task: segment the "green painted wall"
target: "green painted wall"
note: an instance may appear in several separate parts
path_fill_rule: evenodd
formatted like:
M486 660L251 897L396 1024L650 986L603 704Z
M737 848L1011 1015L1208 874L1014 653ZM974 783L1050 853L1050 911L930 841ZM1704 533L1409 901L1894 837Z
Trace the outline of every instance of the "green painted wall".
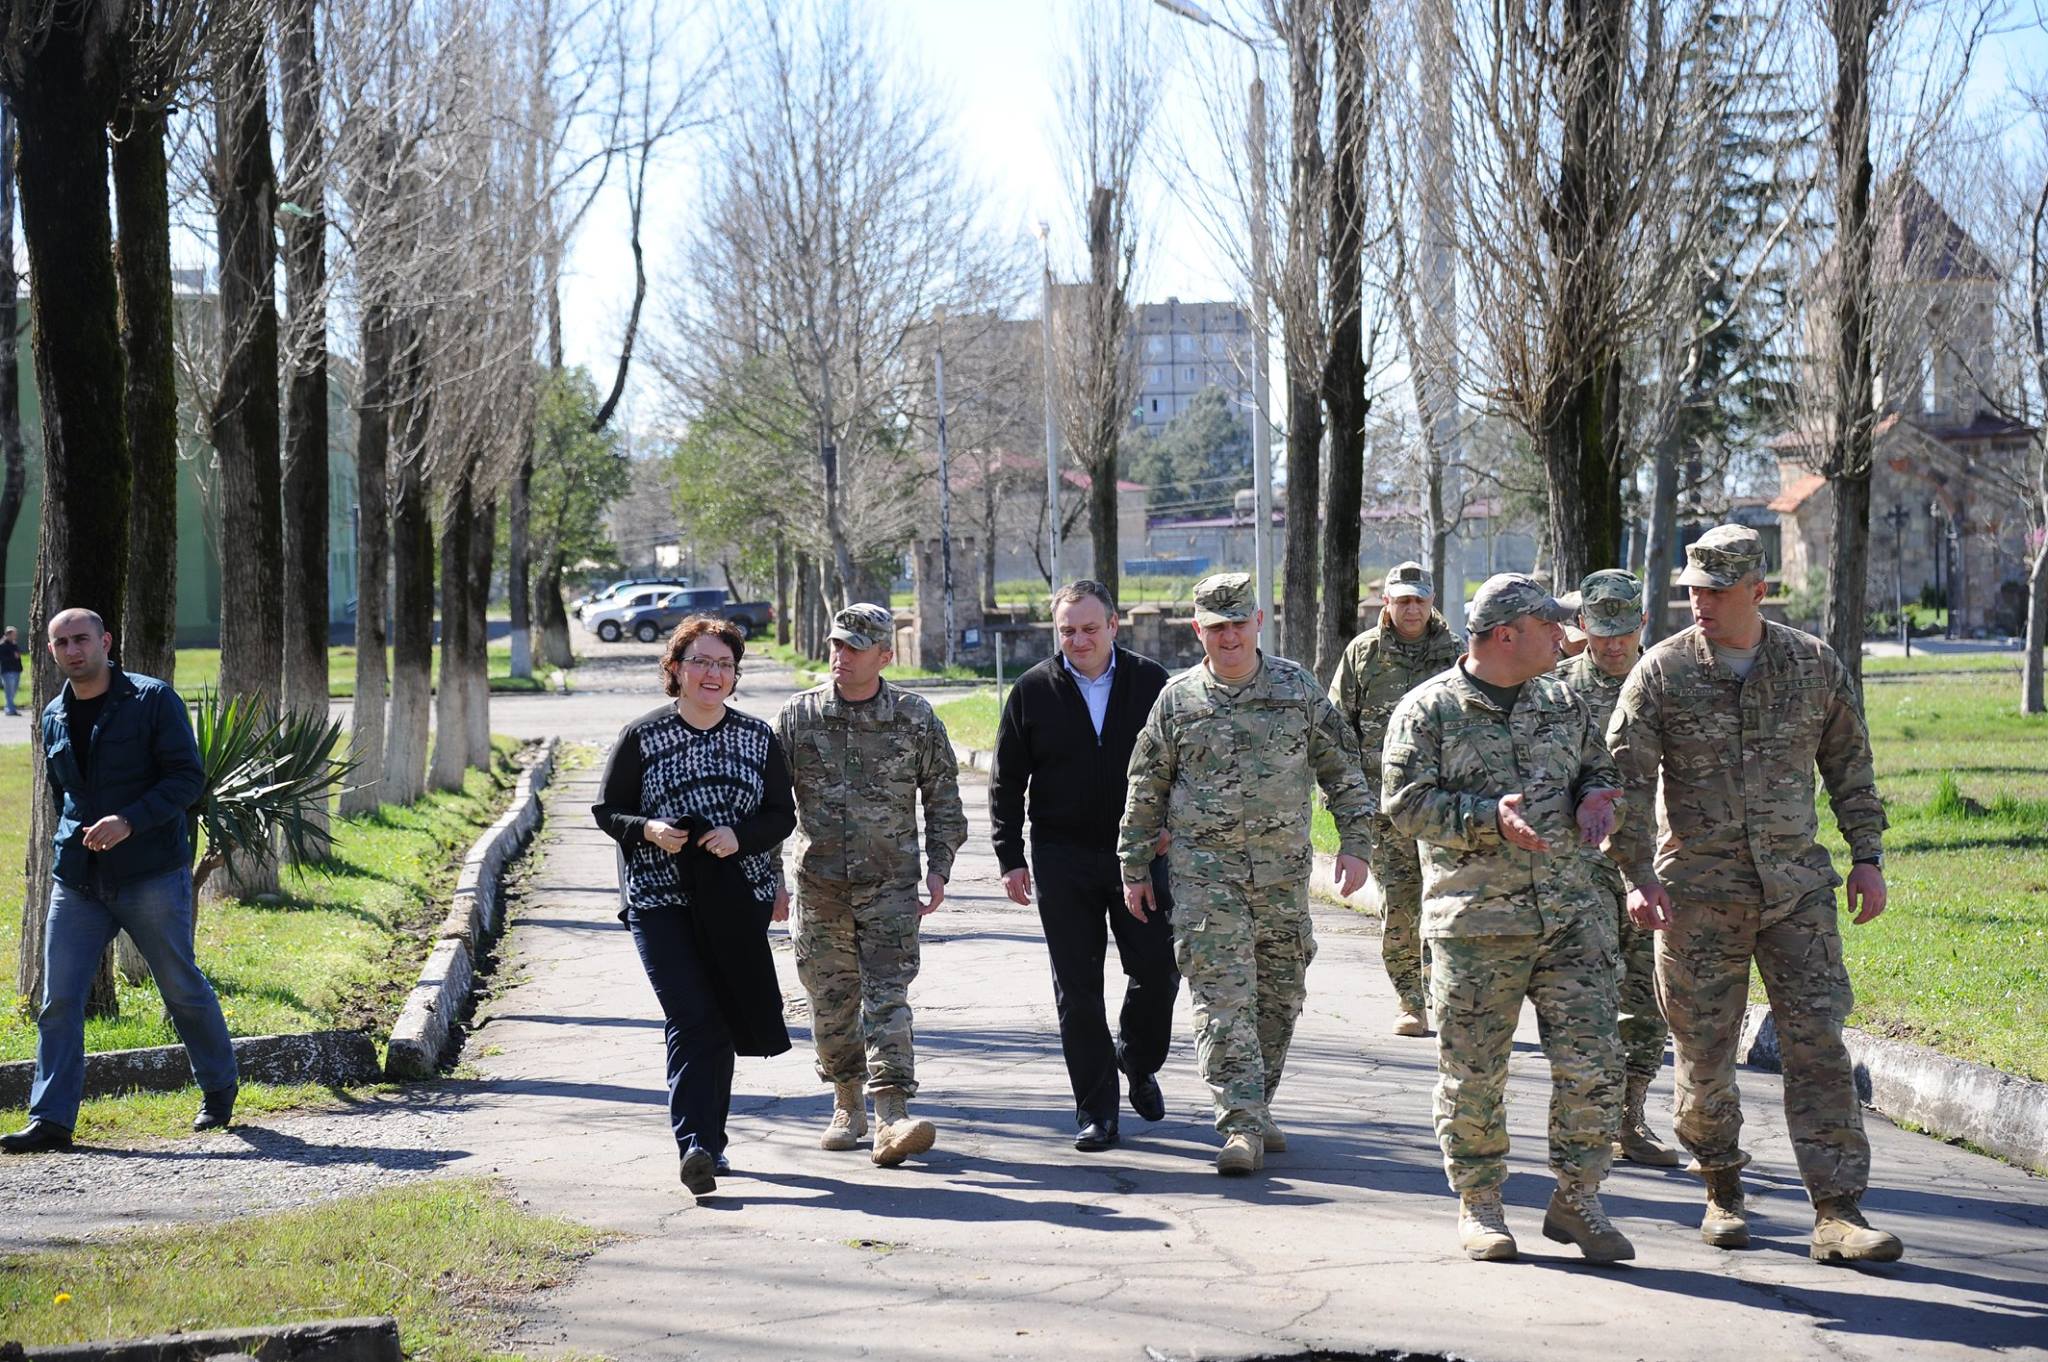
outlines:
M178 483L177 628L180 644L213 647L219 636L220 588L218 472L212 447L189 437L181 453ZM344 372L337 371L330 385L329 499L329 622L345 625L353 619L349 607L355 596L355 516L354 414ZM0 579L0 623L14 624L28 642L28 596L37 545L42 490L40 410L28 335L24 332L19 347L27 479L24 505L4 557L4 579Z

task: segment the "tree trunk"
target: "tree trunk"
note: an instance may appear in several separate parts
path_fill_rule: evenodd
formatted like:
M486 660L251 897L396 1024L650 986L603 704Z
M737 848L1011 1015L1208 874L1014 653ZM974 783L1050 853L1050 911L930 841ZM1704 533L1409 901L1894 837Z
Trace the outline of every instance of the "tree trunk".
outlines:
M121 337L125 368L124 407L132 476L129 532L126 539L129 590L120 637L126 668L173 682L175 668L178 444L179 438L164 115L158 112L127 110L119 117L125 134L113 143L113 187L120 225L115 261L121 296Z
M1089 318L1086 426L1086 438L1076 453L1090 481L1087 503L1094 576L1116 599L1120 575L1116 488L1121 434L1128 421L1120 375L1124 363L1123 340L1126 312L1118 277L1118 256L1114 217L1116 190L1098 185L1092 193L1089 209Z
M387 724L382 797L384 803L411 804L424 792L430 718L435 593L434 544L426 481L424 440L431 397L425 390L419 340L409 329L396 381L403 431L392 476L393 631L391 694Z
M1323 509L1321 592L1313 653L1315 674L1327 685L1357 627L1365 433L1368 411L1362 311L1363 180L1366 133L1364 0L1337 0L1332 13L1335 82L1333 147L1328 205L1329 298L1330 334L1322 384L1329 425L1329 457Z
M2028 577L2028 604L2023 665L2021 712L2030 715L2048 712L2048 701L2044 701L2044 645L2048 645L2048 533L2044 535L2031 560Z
M324 715L328 707L329 580L329 434L325 240L326 236L324 153L320 116L321 76L315 45L315 0L282 0L278 12L278 59L285 162L280 192L287 207L282 214L287 310L286 372L289 378L282 464L283 520L283 697L286 710Z
M488 609L496 543L497 503L492 497L474 514L470 539L470 555L464 579L465 633L466 656L458 677L465 689L464 712L466 721L467 765L487 771L491 766Z
M391 375L393 332L388 306L375 297L363 307L360 348L362 370L357 406L356 474L357 478L357 604L355 615L356 684L351 707L351 758L356 764L339 804L344 816L374 812L386 796L382 770L385 748L388 669L386 627L390 579L388 462L392 411Z
M776 645L786 647L791 643L790 554L785 533L778 528L774 537L774 584L776 613L774 633Z
M1281 302L1287 390L1286 511L1282 549L1279 647L1284 656L1313 666L1317 621L1317 552L1321 525L1322 365L1325 342L1319 281L1324 249L1322 233L1327 166L1321 136L1322 77L1321 0L1290 0L1288 37L1291 139L1285 273L1276 290Z
M561 583L564 564L560 554L551 557L538 585L535 606L539 619L543 658L551 668L569 669L575 663L570 640L569 624Z
M531 553L530 502L534 417L529 403L523 441L524 454L510 485L508 504L508 575L510 676L529 680L533 674L533 654L530 557Z
M26 468L21 422L19 340L21 325L18 306L18 278L14 267L15 179L16 134L13 111L4 98L0 98L0 576L4 576L8 548L25 498ZM39 651L39 640L31 636L21 641L30 651Z
M1671 566L1676 529L1677 467L1679 436L1675 420L1667 422L1655 450L1649 524L1642 576L1644 586L1645 644L1655 643L1670 634L1669 609L1671 590Z
M223 58L217 83L215 192L217 207L223 370L210 418L221 466L222 536L221 688L225 696L246 697L275 710L282 690L282 617L279 567L282 551L277 319L275 310L274 169L271 159L265 66L260 38Z
M1851 0L1829 8L1838 68L1828 129L1835 176L1836 237L1832 310L1832 417L1822 470L1832 491L1833 521L1823 633L1859 687L1867 586L1874 374L1871 331L1871 272L1875 230L1870 203L1873 174L1870 153L1869 63L1872 34L1883 6L1871 0Z
M445 510L440 545L440 594L439 683L435 688L433 718L434 742L428 785L435 790L460 791L468 764L467 687L462 684L462 671L468 660L469 611L467 578L471 560L470 549L474 511L470 485L466 478L453 493Z
M125 388L110 208L107 127L115 108L111 57L68 8L52 21L30 77L4 92L20 122L14 163L29 270L34 369L40 384L43 482L26 651L32 660L31 705L35 713L58 693L60 678L42 643L54 612L77 605L95 610L118 640L124 619L127 555L118 550L129 534L130 465L123 408L109 397ZM30 835L17 978L21 994L40 1001L56 810L46 781L40 723L30 723ZM110 962L104 961L87 1011L109 1016L117 1009Z

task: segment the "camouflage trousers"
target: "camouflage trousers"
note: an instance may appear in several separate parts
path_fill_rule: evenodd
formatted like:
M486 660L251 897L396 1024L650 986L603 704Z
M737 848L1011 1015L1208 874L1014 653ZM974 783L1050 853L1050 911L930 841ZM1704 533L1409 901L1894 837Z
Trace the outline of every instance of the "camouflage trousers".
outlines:
M1422 878L1417 842L1400 834L1382 814L1373 816L1370 870L1380 890L1383 911L1382 950L1383 962L1402 1009L1422 1016L1427 992L1424 965L1425 946L1420 933Z
M1431 986L1439 1039L1439 1077L1434 1096L1435 1125L1451 1187L1459 1192L1499 1187L1506 1179L1505 1088L1514 1035L1525 997L1534 1004L1542 1047L1550 1065L1549 1164L1558 1177L1591 1187L1604 1178L1622 1098L1622 1068L1616 1021L1618 975L1611 921L1604 913L1584 913L1540 936L1485 936L1434 938Z
M793 938L798 976L808 995L818 1077L830 1083L865 1080L868 1092L899 1088L909 1097L916 1093L912 1012L906 993L920 966L918 900L910 885L871 886L799 878L794 904Z
M1613 901L1621 965L1618 1025L1626 1075L1654 1076L1661 1068L1669 1029L1657 998L1655 957L1657 933L1638 928L1627 915L1624 888L1618 874L1611 877L1600 875L1599 882Z
M1870 1158L1851 1061L1842 1038L1842 1024L1854 1005L1837 922L1836 891L1828 886L1780 906L1692 901L1674 895L1674 923L1659 935L1656 962L1658 995L1671 1026L1675 1055L1675 1130L1703 1169L1742 1167L1749 1159L1738 1146L1742 1117L1735 1075L1736 1051L1748 997L1752 958L1766 988L1781 1048L1786 1122L1803 1182L1812 1199L1861 1195L1867 1188Z
M1305 1002L1305 973L1316 952L1305 881L1260 887L1174 876L1174 953L1193 1005L1199 1073L1212 1090L1218 1132L1256 1132L1279 1085L1294 1028Z

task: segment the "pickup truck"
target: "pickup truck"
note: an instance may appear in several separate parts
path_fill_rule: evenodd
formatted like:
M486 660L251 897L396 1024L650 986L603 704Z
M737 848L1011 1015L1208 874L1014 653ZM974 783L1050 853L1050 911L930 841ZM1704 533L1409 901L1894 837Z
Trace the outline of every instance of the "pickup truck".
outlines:
M700 587L679 590L656 602L626 612L616 627L643 642L654 642L670 632L685 618L692 615L708 615L732 623L744 639L768 630L774 621L775 611L771 601L734 602L725 588Z

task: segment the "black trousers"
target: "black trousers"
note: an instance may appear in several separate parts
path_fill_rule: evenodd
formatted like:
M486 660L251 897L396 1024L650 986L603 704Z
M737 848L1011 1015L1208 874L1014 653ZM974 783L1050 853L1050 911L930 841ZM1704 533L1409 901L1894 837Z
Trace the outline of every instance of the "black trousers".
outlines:
M1171 1038L1171 1017L1180 978L1173 952L1170 893L1163 857L1154 862L1152 880L1160 911L1141 924L1124 906L1120 865L1115 853L1033 841L1031 859L1039 912L1050 957L1062 1044L1076 1106L1077 1126L1115 1119L1121 1094L1118 1071L1142 1075L1154 1074L1165 1061ZM1113 1042L1107 1022L1102 980L1109 937L1113 932L1126 982L1117 1038Z
M717 1157L727 1146L726 1126L735 1068L735 1047L709 986L705 971L717 964L702 960L686 911L658 908L648 911L631 908L626 919L645 970L664 1014L670 1121L680 1151L697 1145Z

